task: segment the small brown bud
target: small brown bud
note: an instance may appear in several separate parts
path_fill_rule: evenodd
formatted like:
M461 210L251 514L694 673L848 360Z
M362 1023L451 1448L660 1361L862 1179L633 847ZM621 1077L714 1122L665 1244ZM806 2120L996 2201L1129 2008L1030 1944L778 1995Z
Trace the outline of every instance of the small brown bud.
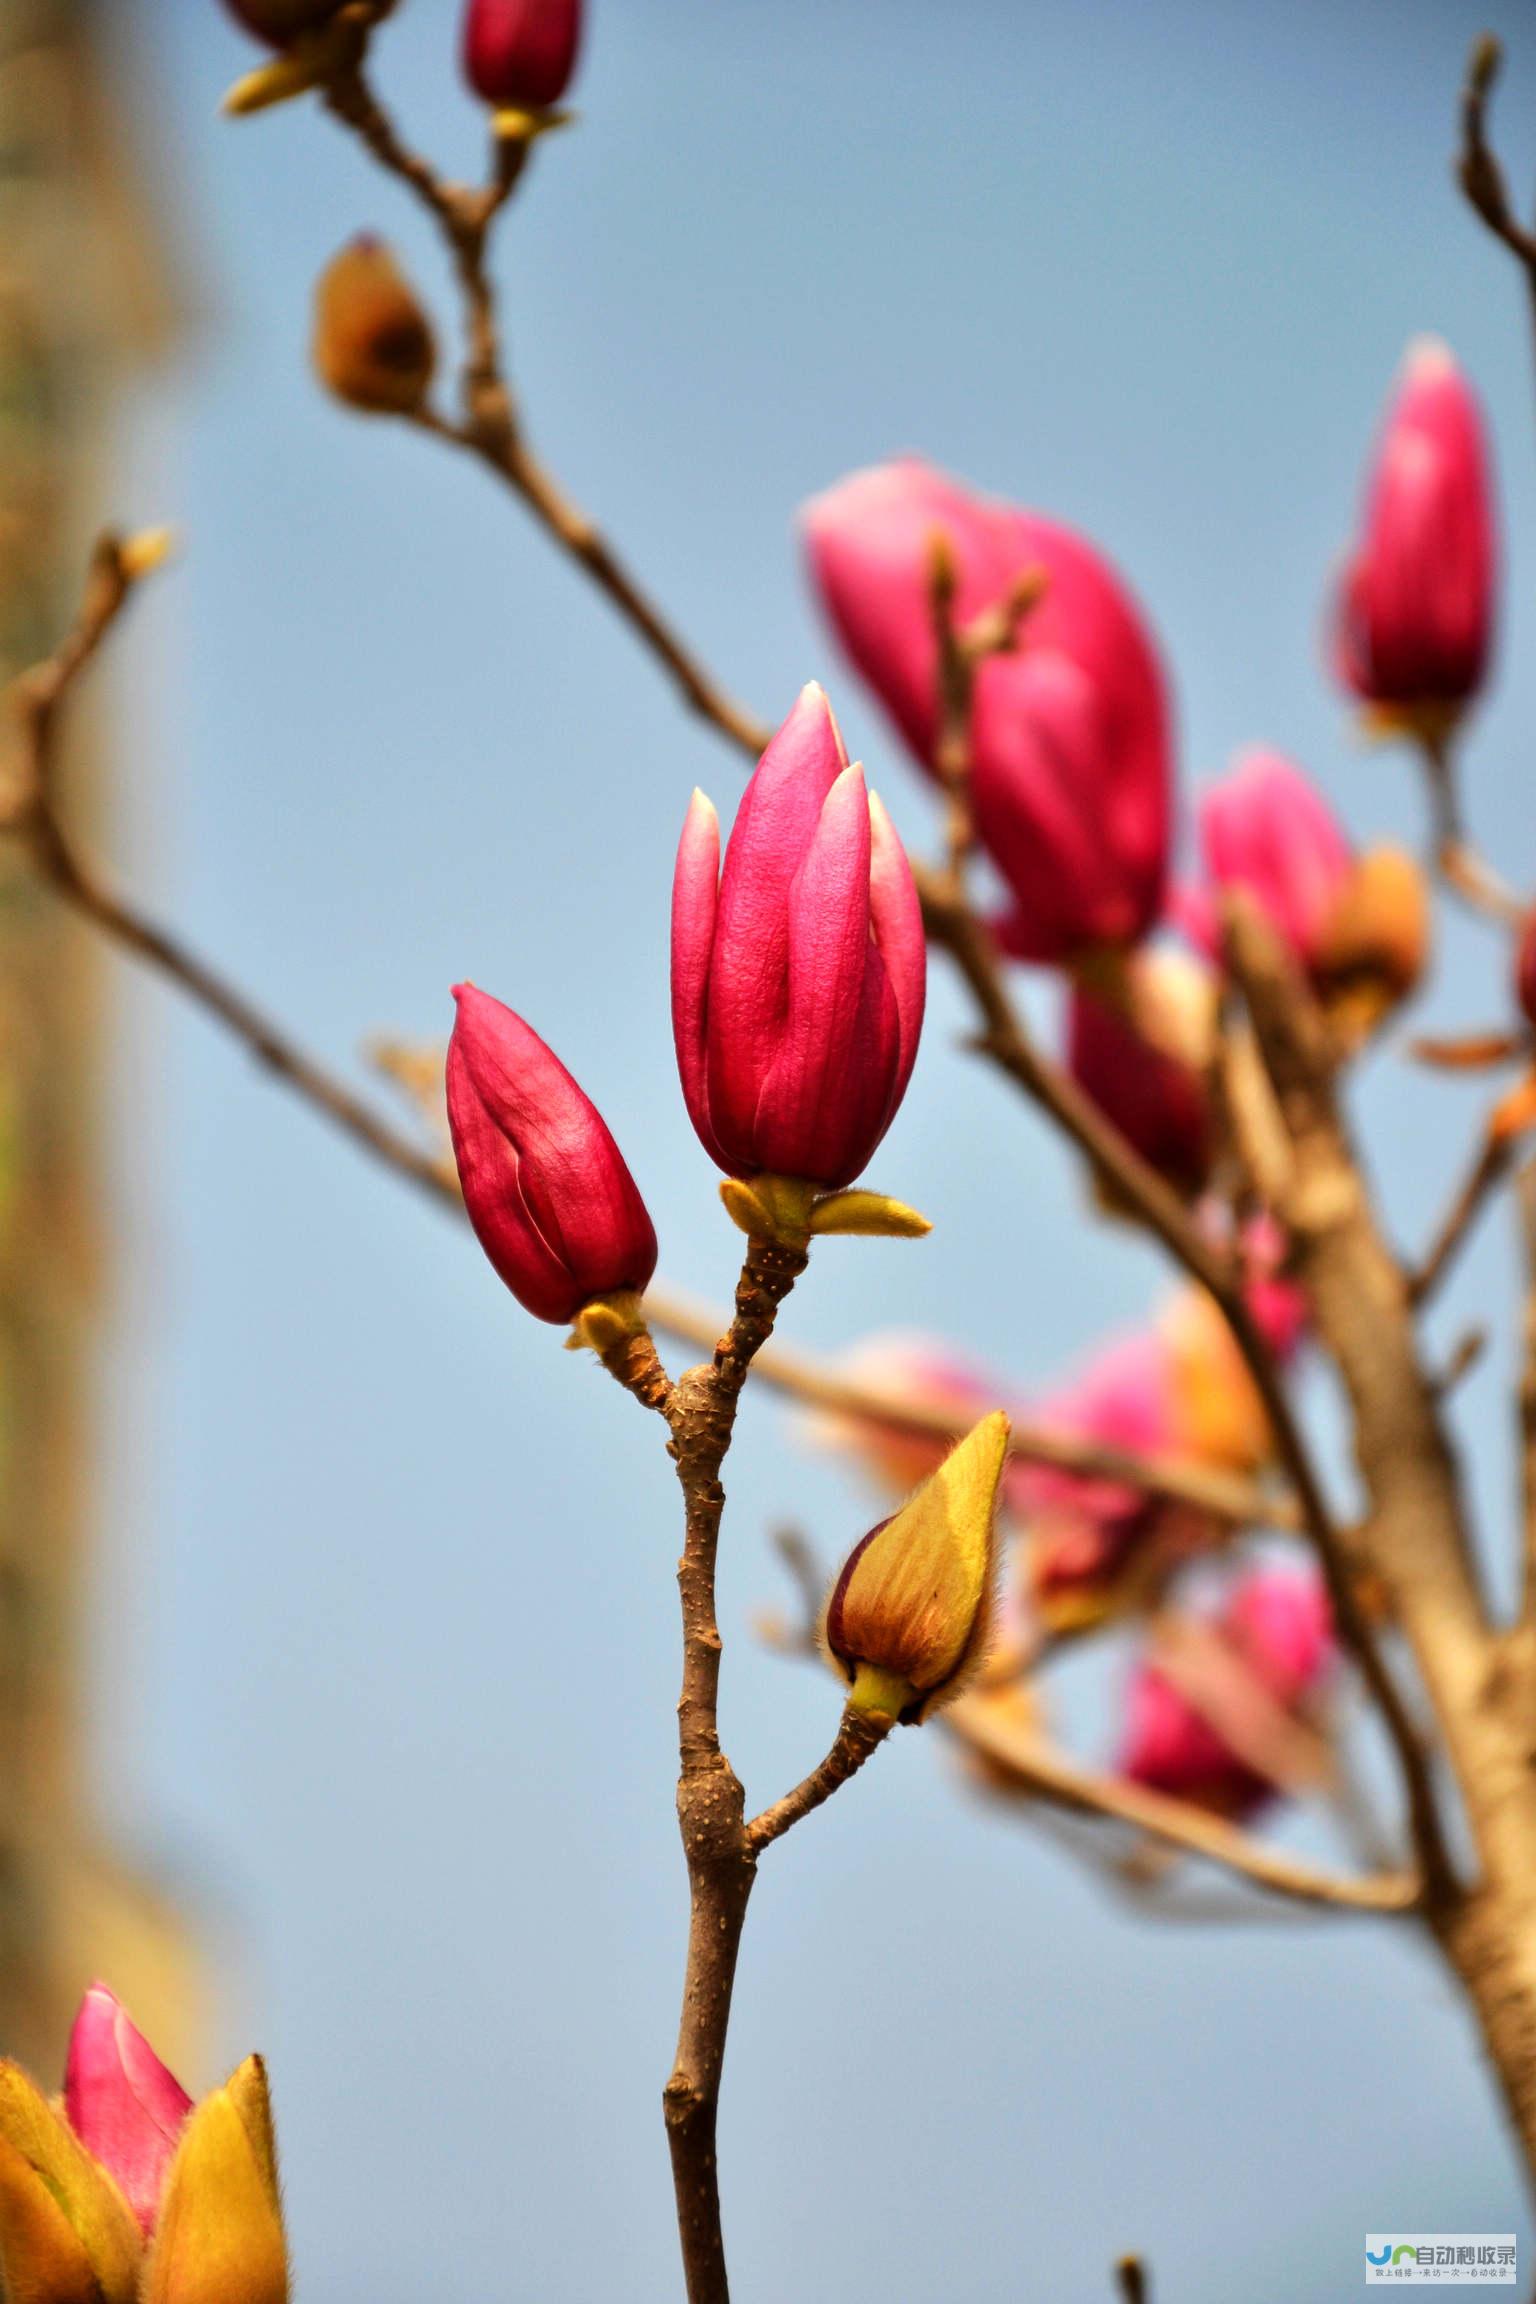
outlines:
M384 242L372 235L361 235L346 245L329 264L317 284L312 348L315 368L326 387L347 405L369 412L407 415L421 406L434 374L436 351L431 325L412 287Z

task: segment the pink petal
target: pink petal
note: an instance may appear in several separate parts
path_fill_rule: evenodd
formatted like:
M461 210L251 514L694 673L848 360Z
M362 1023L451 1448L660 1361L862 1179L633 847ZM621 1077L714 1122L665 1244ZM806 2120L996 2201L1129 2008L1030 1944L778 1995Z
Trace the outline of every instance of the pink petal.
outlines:
M108 1987L96 1982L85 1994L70 2036L64 2092L66 2115L75 2134L114 2177L146 2234L152 2231L166 2175L192 2101L134 2026Z
M679 847L673 885L671 925L671 992L674 1041L686 1105L697 1132L718 1165L730 1167L714 1135L709 1111L707 1054L710 974L714 949L719 883L720 837L718 815L709 800L697 789L692 796Z

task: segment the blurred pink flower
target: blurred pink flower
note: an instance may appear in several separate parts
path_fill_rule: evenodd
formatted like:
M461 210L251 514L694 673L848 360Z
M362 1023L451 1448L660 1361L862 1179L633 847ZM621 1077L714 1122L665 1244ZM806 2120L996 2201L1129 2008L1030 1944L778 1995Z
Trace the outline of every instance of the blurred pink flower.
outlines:
M1206 1620L1226 1651L1235 1698L1229 1736L1252 1715L1255 1734L1265 1734L1275 1708L1293 1717L1324 1677L1333 1653L1331 1610L1317 1574L1259 1569L1235 1583L1219 1613ZM1274 1796L1279 1786L1245 1758L1159 1666L1153 1656L1137 1664L1127 1693L1125 1725L1116 1771L1129 1781L1184 1799L1228 1817L1248 1816ZM1251 1693L1246 1704L1242 1695L1244 1679Z
M937 724L937 643L930 602L934 539L948 540L957 571L956 618L961 626L1002 603L1020 577L1039 570L1049 579L1043 601L1028 617L1018 650L989 658L978 671L972 720L972 796L976 828L1015 901L1004 941L1021 958L1059 963L1099 947L1129 947L1146 933L1162 911L1171 813L1171 739L1163 676L1141 614L1113 571L1088 542L1054 521L981 496L915 456L857 472L809 503L803 516L811 575L847 654L880 698L919 763L933 774Z

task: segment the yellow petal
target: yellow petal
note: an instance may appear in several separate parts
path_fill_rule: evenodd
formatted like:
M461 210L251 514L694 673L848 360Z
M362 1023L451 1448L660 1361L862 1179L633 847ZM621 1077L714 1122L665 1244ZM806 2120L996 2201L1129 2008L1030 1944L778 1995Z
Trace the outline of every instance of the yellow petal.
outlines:
M85 2246L38 2172L9 2144L0 2139L0 2292L25 2304L99 2304L102 2293Z
M91 2304L133 2304L143 2249L138 2224L116 2184L18 2066L0 2062L0 2144L6 2149L0 2203L0 2250L6 2266L5 2296L42 2304L76 2293L67 2285L50 2285L48 2276L63 2281L69 2263L83 2262L89 2275ZM71 2240L67 2253L56 2248L57 2233L29 2202L29 2193L38 2192L56 2207ZM48 2254L28 2271L24 2262L27 2249L47 2244Z
M144 2280L142 2304L285 2304L289 2294L286 2251L277 2190L276 2166L264 2071L254 2057L222 2088L207 2096L189 2117L170 2174Z

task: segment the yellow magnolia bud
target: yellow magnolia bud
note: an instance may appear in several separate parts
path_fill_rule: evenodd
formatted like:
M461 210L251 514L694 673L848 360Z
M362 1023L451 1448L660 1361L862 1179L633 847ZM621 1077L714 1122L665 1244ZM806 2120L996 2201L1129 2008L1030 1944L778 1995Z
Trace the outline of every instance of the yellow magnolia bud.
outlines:
M202 2100L188 2118L168 2179L143 2285L143 2304L288 2304L288 2269L278 2190L275 2150L265 2072L260 2059L253 2056L220 2088Z
M1338 1035L1350 1048L1361 1044L1416 987L1427 960L1431 930L1430 908L1424 874L1413 858L1400 848L1382 845L1363 854L1338 895L1312 964L1312 975L1325 1010Z
M134 2304L143 2247L138 2224L117 2186L19 2067L6 2063L0 2067L0 2293L28 2304Z
M959 1694L984 1652L990 1629L996 1570L996 1503L1010 1435L1009 1419L1000 1410L985 1417L895 1515L875 1528L852 1553L834 1587L823 1619L822 1640L829 1659L848 1685L851 1709L909 1722L918 1722Z
M421 405L432 380L437 355L431 325L415 293L385 243L367 233L354 239L333 258L317 284L312 352L315 367L326 388L350 406L371 413L409 414Z

